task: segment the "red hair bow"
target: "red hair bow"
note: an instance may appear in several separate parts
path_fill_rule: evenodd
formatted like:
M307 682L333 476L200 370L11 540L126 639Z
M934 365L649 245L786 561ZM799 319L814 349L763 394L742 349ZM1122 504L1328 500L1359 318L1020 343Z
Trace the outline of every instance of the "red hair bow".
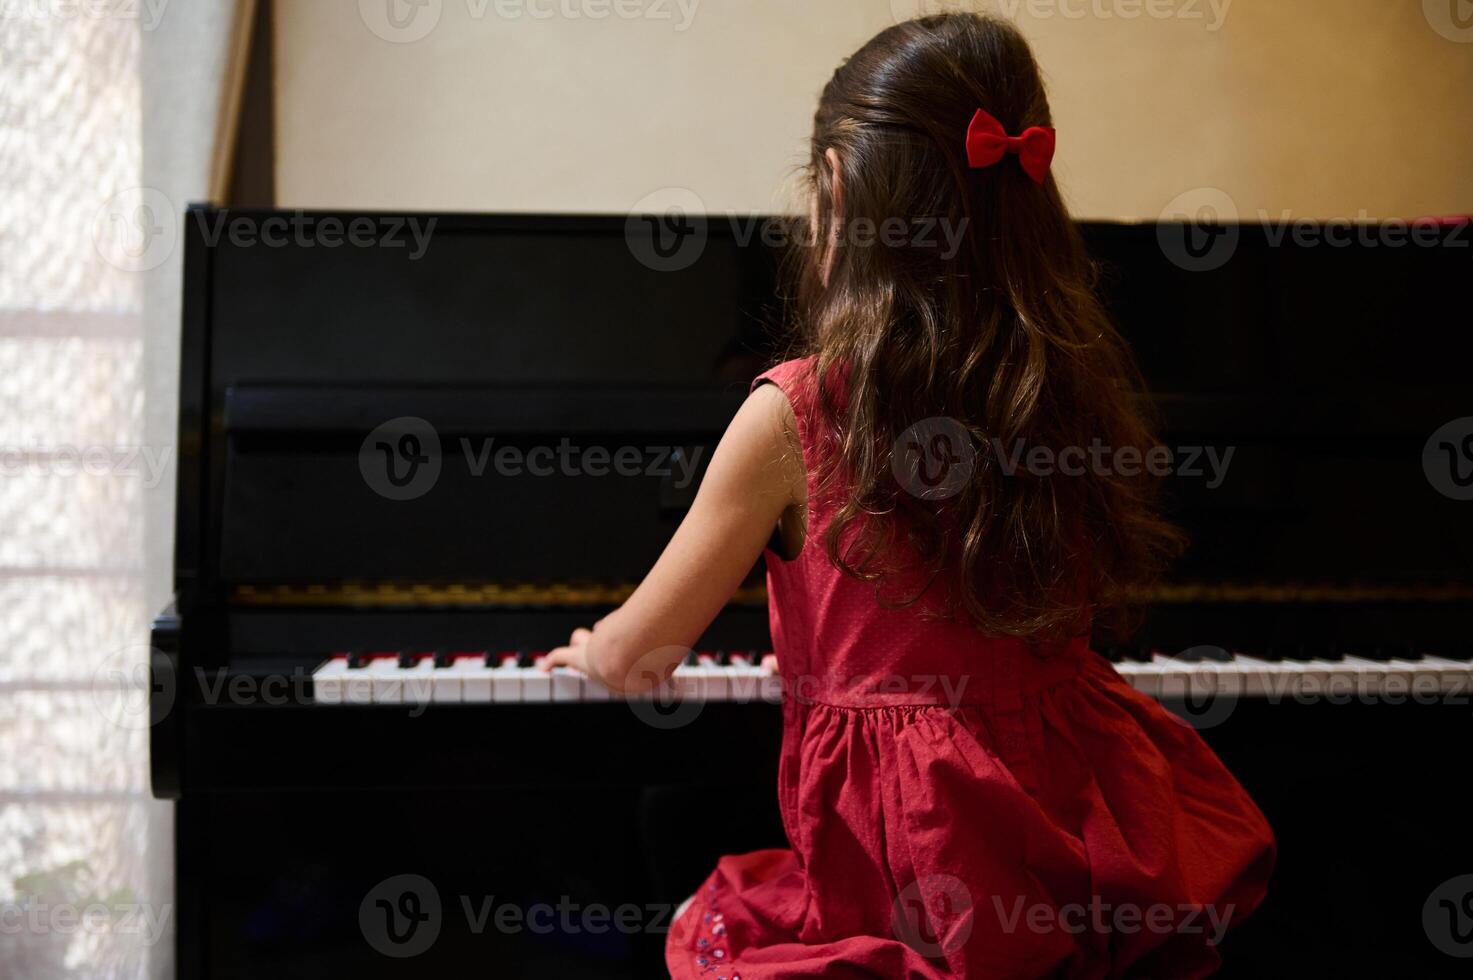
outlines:
M1005 154L1012 153L1018 155L1021 166L1033 181L1039 184L1044 183L1054 155L1056 146L1056 130L1048 127L1029 127L1018 137L1008 136L1002 124L985 110L978 109L968 128L966 145L969 164L974 169L989 167L999 163Z

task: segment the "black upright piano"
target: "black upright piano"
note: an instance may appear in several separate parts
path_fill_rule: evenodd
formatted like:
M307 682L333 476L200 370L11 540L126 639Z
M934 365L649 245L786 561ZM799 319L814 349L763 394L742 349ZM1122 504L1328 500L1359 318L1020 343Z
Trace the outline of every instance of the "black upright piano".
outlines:
M770 645L760 567L659 696L626 704L569 675L538 675L535 657L613 608L648 568L688 507L704 463L755 375L790 350L782 256L763 219L287 213L194 208L187 213L174 604L156 620L152 643L153 792L176 803L178 963L180 977L658 976L669 915L722 854L784 844L774 793L781 693L761 662ZM1473 408L1467 250L1450 224L1432 246L1307 243L1249 224L1203 231L1187 226L1087 223L1105 297L1143 364L1178 469L1169 480L1170 508L1193 542L1134 638L1099 638L1099 654L1202 731L1263 807L1279 836L1281 860L1268 904L1227 941L1227 976L1454 975L1423 906L1444 881L1473 871L1473 843L1459 799L1473 717Z

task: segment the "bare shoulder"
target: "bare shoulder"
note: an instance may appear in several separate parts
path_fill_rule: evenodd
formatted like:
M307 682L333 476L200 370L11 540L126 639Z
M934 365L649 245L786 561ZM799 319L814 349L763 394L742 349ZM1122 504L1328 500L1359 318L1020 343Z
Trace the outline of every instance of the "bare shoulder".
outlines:
M759 474L764 488L781 492L792 501L800 503L806 496L806 479L795 414L786 394L776 384L762 384L752 391L733 420L722 442L722 452L746 461Z

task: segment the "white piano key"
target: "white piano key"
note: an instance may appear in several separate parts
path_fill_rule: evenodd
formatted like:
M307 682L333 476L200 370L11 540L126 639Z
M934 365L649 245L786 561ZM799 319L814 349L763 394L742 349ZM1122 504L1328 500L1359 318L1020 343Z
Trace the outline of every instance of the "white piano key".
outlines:
M1243 696L1257 698L1271 697L1280 699L1288 695L1292 677L1285 664L1239 654L1227 666L1241 678Z
M760 666L756 669L760 672L758 693L760 700L765 703L774 704L782 703L783 698L784 686L781 674L768 668Z
M490 700L495 703L521 703L523 699L523 669L517 667L515 659L511 657L502 659L496 668L488 671L490 688Z
M491 703L493 699L493 671L485 666L483 654L471 654L466 656L456 658L452 668L459 675L460 681L462 703L481 704Z
M566 667L557 667L552 670L549 676L551 692L551 701L555 703L576 703L581 700L582 686L582 676L576 671Z
M1193 681L1200 664L1182 661L1169 654L1155 653L1148 667L1148 672L1154 678L1156 686L1152 696L1164 698L1181 698L1194 696Z
M348 672L348 661L346 656L332 658L319 666L313 674L313 698L315 703L324 704L342 704L344 694L344 686Z
M699 696L706 701L731 701L731 685L734 674L733 668L721 666L716 657L707 654L698 656L698 682Z
M402 696L403 704L426 705L433 701L435 664L432 656L424 655L409 668L400 668L403 679Z
M373 704L403 704L403 677L396 657L381 657L373 660L363 668L369 679L371 686L371 699Z
M594 678L579 673L580 685L580 700L587 703L604 702L612 700L614 696L603 684Z
M726 700L740 704L748 704L757 703L760 698L760 674L745 656L733 655L730 659L730 665L723 669L726 675Z
M459 662L452 660L443 667L436 667L431 678L431 701L435 703L461 703L463 696L463 686L464 672L457 669Z
M1383 664L1357 657L1347 655L1340 661L1343 670L1353 673L1358 679L1369 678L1379 678L1384 676L1386 672Z
M550 703L553 698L552 674L544 673L537 666L543 658L537 656L532 667L520 669L521 679L521 699L523 703Z
M1154 660L1147 662L1128 659L1114 665L1118 673L1140 692L1151 696L1158 696L1161 689L1159 668L1155 667Z
M677 668L670 682L673 688L675 697L682 701L693 701L701 699L701 672L698 667L681 663Z
M343 683L343 704L366 705L373 703L373 679L366 665L355 668L349 668Z
M1437 677L1441 694L1463 694L1472 693L1469 689L1473 684L1473 664L1449 660L1440 656L1425 655L1422 662L1426 669Z

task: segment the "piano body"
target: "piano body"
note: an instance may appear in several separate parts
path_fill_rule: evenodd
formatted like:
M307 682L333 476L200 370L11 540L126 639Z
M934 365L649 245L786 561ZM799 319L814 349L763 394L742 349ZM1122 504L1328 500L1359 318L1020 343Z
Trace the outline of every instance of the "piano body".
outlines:
M615 606L653 561L689 504L704 463L755 374L784 350L778 254L747 219L694 221L694 247L666 222L606 217L276 214L195 208L186 216L175 603L154 626L152 762L155 795L175 800L180 977L461 975L656 976L669 913L721 853L784 844L773 798L782 690L760 661L770 644L759 568L664 692L627 704L569 673L540 674L535 657ZM1169 260L1171 227L1086 224L1110 303L1146 368L1177 463L1170 499L1194 543L1134 639L1099 638L1101 655L1200 729L1263 806L1280 837L1281 865L1268 905L1228 941L1229 975L1350 973L1374 963L1431 976L1450 965L1421 936L1421 902L1443 880L1473 868L1473 847L1455 806L1473 695L1473 505L1442 495L1424 470L1430 434L1468 408L1467 254L1452 248L1301 247L1243 225L1231 260L1197 272ZM403 874L430 884L438 909L432 942L412 956L384 944L375 889ZM494 909L560 906L639 912L628 928L591 929L574 914L546 930L498 927ZM360 244L220 235L236 221L257 230L272 218L372 228ZM434 225L419 254L404 231L407 220Z

